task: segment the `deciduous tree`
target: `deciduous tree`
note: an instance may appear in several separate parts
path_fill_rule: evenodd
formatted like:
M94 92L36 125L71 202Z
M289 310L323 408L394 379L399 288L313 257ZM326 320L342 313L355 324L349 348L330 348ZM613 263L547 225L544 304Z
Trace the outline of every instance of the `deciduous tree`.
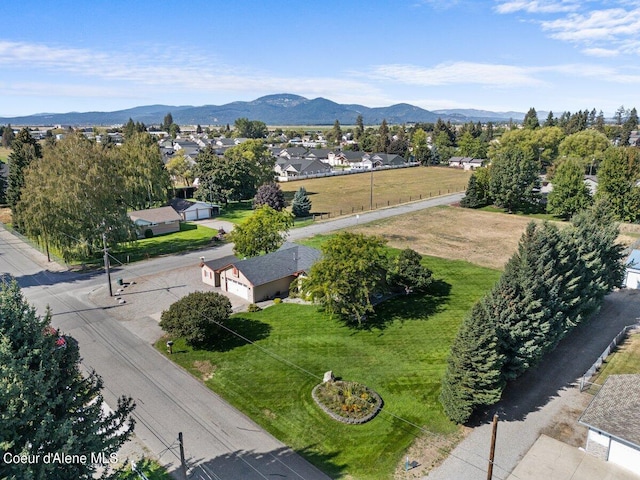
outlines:
M392 288L400 288L407 294L414 292L425 292L432 283L432 272L422 264L422 256L414 250L410 249L403 249L390 263L387 273L387 283Z
M291 213L287 211L277 211L267 205L264 205L254 211L253 215L242 224L235 226L229 237L234 244L234 253L239 256L244 257L251 257L275 251L284 243L289 230L293 225L293 218Z
M276 183L267 183L269 184L264 184L259 187L253 200L253 204L254 208L258 208L264 205L267 205L277 211L282 211L286 206L286 202L283 191L281 189L280 185Z
M308 277L302 284L302 290L315 300L323 305L328 312L339 316L349 323L361 324L373 310L371 299L373 295L384 291L387 263L387 259L383 248L385 243L383 238L345 232L336 235L322 245L322 258L313 265Z
M162 155L158 145L148 133L135 133L127 138L122 146L112 153L117 156L120 165L119 174L123 177L124 185L123 197L128 207L133 210L140 210L166 204L170 182L169 174L162 161Z
M498 153L492 162L491 169L490 194L497 206L504 208L509 212L521 209L527 209L536 207L538 202L539 178L540 167L538 161L527 154L525 150L516 147Z
M132 238L131 222L127 215L124 193L125 187L120 164L111 151L77 133L67 136L52 147L44 149L43 158L33 161L25 171L24 185L19 203L16 207L23 222L26 235L55 246L60 250L64 259L84 258L102 249L102 235L106 233L108 241L123 241Z

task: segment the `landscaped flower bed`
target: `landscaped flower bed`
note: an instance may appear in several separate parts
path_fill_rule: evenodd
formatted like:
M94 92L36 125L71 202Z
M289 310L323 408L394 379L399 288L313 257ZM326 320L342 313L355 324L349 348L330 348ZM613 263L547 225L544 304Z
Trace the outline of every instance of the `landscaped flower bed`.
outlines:
M364 423L372 419L379 411L382 407L383 402L380 396L374 391L362 384L356 382L336 381L329 381L318 385L313 389L312 394L314 401L330 416L336 420L344 423L359 424Z

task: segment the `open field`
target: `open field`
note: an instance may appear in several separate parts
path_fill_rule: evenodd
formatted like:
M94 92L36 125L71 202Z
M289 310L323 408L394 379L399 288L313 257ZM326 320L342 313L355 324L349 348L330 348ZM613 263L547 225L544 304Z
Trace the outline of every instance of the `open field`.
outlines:
M465 191L471 173L448 167L414 167L379 171L373 171L373 208L375 209L448 193ZM301 186L305 188L312 202L312 214L329 213L331 217L369 210L371 203L371 172L357 174L309 179L297 181L279 183L288 201L292 200L294 194Z
M532 219L526 217L455 207L438 207L420 211L413 214L400 216L358 226L350 229L359 233L381 235L388 241L388 245L398 248L412 248L422 254L451 259L457 259L492 268L501 269L516 250L520 237Z
M411 460L419 459L422 473L444 456L453 443L459 440L462 429L447 420L438 401L440 383L445 367L450 345L463 318L474 302L492 286L499 276L499 272L467 263L430 257L423 259L438 281L431 295L399 296L378 306L369 328L353 328L319 311L315 306L284 303L253 313L243 313L232 316L228 326L256 343L248 344L240 340L231 340L209 351L189 349L182 340L176 340L171 358L270 432L334 478L365 479L392 479L405 451L417 438L424 438L431 445L434 439L441 448L430 448L429 454L417 450ZM346 425L332 420L316 406L311 397L311 391L326 370L332 370L336 376L363 383L378 392L385 402L384 410L372 421L363 425ZM160 352L166 355L165 338L156 344Z

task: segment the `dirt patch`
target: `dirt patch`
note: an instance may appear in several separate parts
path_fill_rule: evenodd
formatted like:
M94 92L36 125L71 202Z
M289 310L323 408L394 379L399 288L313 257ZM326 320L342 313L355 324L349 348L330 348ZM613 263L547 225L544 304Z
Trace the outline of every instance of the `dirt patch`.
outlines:
M435 435L427 434L416 439L407 451L405 456L396 468L393 478L399 480L421 478L427 475L429 471L438 466L446 459L451 452L473 429L461 425L455 434L447 435ZM407 470L407 456L409 464Z
M382 235L393 248L411 248L422 254L445 258L465 260L483 266L501 269L516 250L521 236L531 219L526 217L454 207L437 207L360 226L353 229L362 233Z
M197 360L193 362L193 367L200 375L201 381L205 382L213 378L215 372L217 367L207 360L205 361Z
M12 222L12 218L11 209L8 207L1 207L0 210L0 223L7 224L13 223Z
M585 392L579 395L571 405L564 405L561 409L548 423L541 433L569 445L576 447L584 447L586 443L587 433L587 428L578 424L578 420L594 396Z

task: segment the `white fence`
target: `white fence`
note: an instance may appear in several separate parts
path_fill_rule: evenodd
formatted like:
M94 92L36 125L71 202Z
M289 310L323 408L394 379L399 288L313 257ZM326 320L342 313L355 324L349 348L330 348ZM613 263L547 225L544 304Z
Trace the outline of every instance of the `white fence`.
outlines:
M592 366L585 373L580 380L580 391L583 391L592 384L591 379L600 368L604 362L611 353L627 336L630 331L640 328L640 324L627 325L622 331L618 333Z
M370 173L372 169L349 169L347 170L333 170L326 172L322 172L310 174L294 176L278 176L276 177L279 182L285 182L302 180L306 179L327 177L344 175L355 174ZM408 162L402 165L390 166L383 166L374 168L373 171L378 171L419 166L420 162Z

